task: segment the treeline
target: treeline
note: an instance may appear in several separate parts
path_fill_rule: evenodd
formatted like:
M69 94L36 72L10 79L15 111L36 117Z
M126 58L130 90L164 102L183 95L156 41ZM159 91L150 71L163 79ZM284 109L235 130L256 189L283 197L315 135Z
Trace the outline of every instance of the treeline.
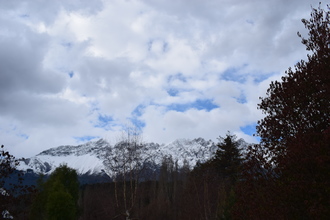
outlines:
M219 138L218 150L214 157L204 163L200 163L191 171L187 162L181 167L170 157L164 157L158 175L154 175L156 179L142 182L125 182L91 185L86 185L83 190L80 202L83 212L80 219L170 219L220 219L229 217L234 200L234 185L239 179L240 168L242 161L239 149L239 141L237 141L235 136L228 133L225 138Z

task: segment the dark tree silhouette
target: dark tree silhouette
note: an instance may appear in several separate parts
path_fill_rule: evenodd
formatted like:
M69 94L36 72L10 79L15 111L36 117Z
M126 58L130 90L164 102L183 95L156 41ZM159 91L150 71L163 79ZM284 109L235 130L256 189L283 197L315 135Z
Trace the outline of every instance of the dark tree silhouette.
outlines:
M24 196L33 191L33 187L29 186L23 185L23 172L16 170L16 169L19 164L19 159L17 159L7 151L5 150L3 144L0 149L0 219L7 217L12 216L16 217L23 214L26 200Z
M19 161L12 155L8 153L10 152L4 150L4 146L2 144L0 154L0 219L1 219L7 215L9 215L9 212L8 212L11 208L13 200L12 194L8 191L12 191L13 190L6 189L5 186L6 181L15 170L15 168L19 165Z
M285 151L287 143L301 134L311 132L321 132L329 128L330 124L330 33L330 12L324 10L319 7L318 9L313 9L310 20L301 19L305 26L309 31L309 38L305 39L298 33L307 50L312 52L308 56L308 61L301 61L295 65L295 70L290 68L282 78L281 82L276 81L271 83L266 97L260 98L261 102L258 106L266 116L258 122L257 133L261 138L261 144L277 155L282 155Z
M225 137L219 137L219 143L217 144L218 150L217 150L215 155L211 162L215 166L221 177L229 180L232 185L237 179L239 175L240 166L242 161L242 160L239 147L240 143L240 140L235 140L238 138L234 135L230 134L230 132L228 132Z
M257 133L261 138L261 144L250 148L245 165L244 179L237 188L238 200L235 207L235 217L240 220L243 216L246 219L326 219L330 214L330 134L330 11L322 9L320 4L317 9L312 9L310 20L302 19L302 21L309 32L308 38L304 38L298 34L309 53L307 61L301 61L296 64L294 70L290 68L280 82L276 81L271 83L266 97L262 98L258 107L266 114L265 118L258 122Z

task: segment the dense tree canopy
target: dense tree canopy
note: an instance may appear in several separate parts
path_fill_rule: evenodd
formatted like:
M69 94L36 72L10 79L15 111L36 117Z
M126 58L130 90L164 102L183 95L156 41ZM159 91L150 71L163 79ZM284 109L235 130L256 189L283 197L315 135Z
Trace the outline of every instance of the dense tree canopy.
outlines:
M250 148L245 165L244 180L239 185L237 190L239 198L235 208L235 216L239 219L244 218L251 219L327 219L330 214L330 103L330 11L322 9L320 4L319 9L313 9L309 20L303 19L302 21L309 32L308 38L304 38L298 34L309 53L307 61L301 61L296 64L294 69L290 68L280 82L276 81L271 83L266 97L262 98L259 107L266 116L258 122L257 133L261 138L261 144Z
M65 165L61 165L52 173L47 181L43 183L43 180L39 181L39 193L35 199L31 212L30 219L52 219L56 220L67 219L76 219L78 214L78 206L79 188L79 184L77 174L75 170L70 168Z
M266 97L262 98L259 107L266 115L264 119L260 120L257 127L257 133L261 138L261 142L265 147L274 148L280 148L286 145L289 140L301 134L311 132L321 132L329 128L330 124L330 50L330 12L319 8L312 11L310 20L303 19L302 21L309 32L309 38L305 39L298 33L307 50L311 52L308 56L308 60L299 62L295 65L295 69L290 68L282 78L282 81L276 81L271 83Z

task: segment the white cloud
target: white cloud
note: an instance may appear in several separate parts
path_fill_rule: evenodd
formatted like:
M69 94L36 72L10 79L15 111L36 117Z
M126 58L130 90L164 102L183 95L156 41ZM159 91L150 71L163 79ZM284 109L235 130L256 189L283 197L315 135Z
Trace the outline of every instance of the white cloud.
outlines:
M162 107L149 106L143 118L146 122L146 126L144 130L145 138L151 141L158 141L166 143L177 138L194 138L202 136L207 139L215 140L220 135L224 135L229 130L234 132L239 131L240 127L245 125L250 122L249 118L251 114L247 108L243 106L242 107L234 106L235 108L230 111L220 108L211 110L210 112L203 110L191 109L185 112L167 111ZM242 115L247 115L247 116L242 123ZM250 137L250 140L256 140Z
M202 137L215 140L219 135L223 135L229 130L248 141L256 141L253 137L243 133L242 128L255 123L262 117L261 112L256 109L260 96L264 96L271 80L279 79L286 69L305 57L306 53L296 34L297 30L305 34L300 18L308 18L310 11L310 5L317 6L318 2L313 0L298 0L290 1L278 0L262 1L222 0L200 1L196 0L187 2L182 0L171 2L162 0L100 1L86 1L67 0L50 2L30 1L1 1L0 7L0 135L2 142L20 156L31 156L44 149L62 144L73 144L79 142L79 137L91 136L113 138L121 128L122 124L133 118L146 125L143 129L145 139L160 142L168 142L178 138L191 138Z

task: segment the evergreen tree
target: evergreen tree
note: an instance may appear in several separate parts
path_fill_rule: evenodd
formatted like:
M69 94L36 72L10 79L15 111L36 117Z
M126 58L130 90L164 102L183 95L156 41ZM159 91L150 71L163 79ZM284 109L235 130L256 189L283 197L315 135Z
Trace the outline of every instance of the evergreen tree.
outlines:
M237 180L242 160L239 148L239 141L235 135L231 135L229 131L223 139L223 137L219 137L219 142L217 145L218 148L214 157L211 162L216 168L219 173L219 175L225 179L229 179L231 183L233 183Z
M58 220L65 219L69 220L72 219L76 219L79 213L78 214L78 210L79 184L77 174L75 170L70 168L65 165L61 165L50 175L49 179L45 182L41 179L38 187L40 191L36 198L32 207L30 218L33 219L43 219Z
M240 150L242 139L237 140L236 136L228 132L225 137L218 137L219 142L217 145L217 150L214 156L206 162L202 163L198 162L189 176L186 186L188 200L194 201L194 205L189 204L194 208L189 208L189 213L193 213L191 216L195 215L196 219L231 219L231 210L235 202L236 197L234 189L240 175L242 162ZM188 214L185 218L190 219Z
M65 188L64 184L59 181L61 180L56 180L54 181L56 182L52 183L52 186L49 190L46 203L46 209L47 215L50 220L57 220L64 219L68 220L73 219L71 220L76 219L77 209L75 200L69 191Z

